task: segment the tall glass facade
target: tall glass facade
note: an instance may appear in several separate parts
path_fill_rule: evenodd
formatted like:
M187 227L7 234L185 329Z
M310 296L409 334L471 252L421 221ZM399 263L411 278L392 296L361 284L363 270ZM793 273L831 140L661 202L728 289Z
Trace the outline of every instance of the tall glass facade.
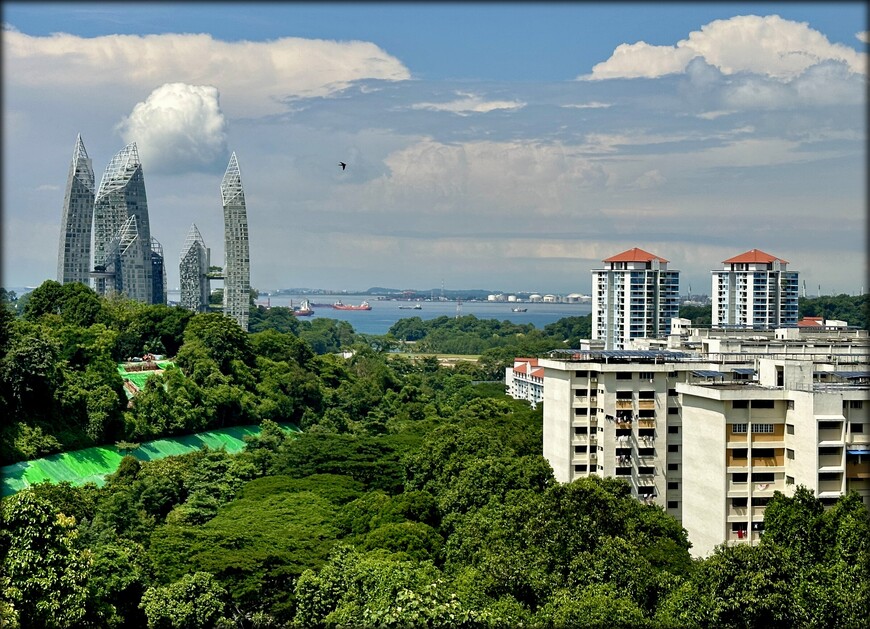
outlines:
M225 276L223 302L225 314L235 319L243 329L247 331L250 305L250 268L248 230L245 199L238 162L233 152L221 185L221 193L224 216L225 234L225 261L224 270Z
M182 251L179 268L180 276L180 306L194 312L206 312L208 308L209 282L207 277L209 262L209 252L195 224L192 224L188 233Z
M146 303L165 303L163 292L155 293L154 277L149 216L142 168L135 143L131 143L114 156L106 169L94 202L94 270L95 288L99 294L106 294L110 288L132 299ZM131 240L131 233L135 227L135 238ZM122 268L117 268L118 261L122 261ZM130 224L129 218L136 219Z
M91 232L95 195L95 178L90 159L79 134L76 140L67 182L62 213L57 272L57 281L62 284L73 282L89 283L91 243Z

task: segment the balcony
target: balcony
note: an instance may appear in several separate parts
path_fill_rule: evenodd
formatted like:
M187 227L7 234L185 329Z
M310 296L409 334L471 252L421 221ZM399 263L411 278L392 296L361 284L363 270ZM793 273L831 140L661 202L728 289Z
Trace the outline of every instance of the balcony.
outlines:
M843 485L842 481L838 480L832 480L828 481L820 481L818 487L818 495L826 492L833 493L838 493L843 491Z
M633 401L629 399L630 400L624 400L616 399L616 409L621 410L633 410Z
M639 419L638 424L639 428L655 428L656 424L656 419Z
M818 459L818 465L821 471L842 471L844 463L842 454L831 454L827 455L820 455Z
M757 468L784 467L784 458L783 454L779 454L772 456L752 456L752 464L753 468Z
M820 429L818 432L819 443L839 444L843 443L843 429Z
M644 399L638 401L638 410L655 410L655 400Z
M857 478L860 479L870 479L870 461L861 463L846 462L846 474L848 478L853 479Z

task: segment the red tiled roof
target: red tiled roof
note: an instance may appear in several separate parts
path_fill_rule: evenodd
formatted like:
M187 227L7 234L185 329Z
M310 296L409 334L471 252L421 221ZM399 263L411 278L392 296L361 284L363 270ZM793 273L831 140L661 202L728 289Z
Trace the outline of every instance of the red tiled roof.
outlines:
M636 247L611 257L603 260L603 262L648 262L653 260L657 260L661 262L667 262L669 261Z
M732 263L756 263L760 262L765 263L769 263L777 260L783 263L787 263L787 261L776 257L757 249L753 249L744 253L724 261L725 264Z
M544 378L544 369L539 367L533 370L530 375L534 377Z
M825 321L823 317L812 317L806 316L796 323L798 327L820 327L824 326Z

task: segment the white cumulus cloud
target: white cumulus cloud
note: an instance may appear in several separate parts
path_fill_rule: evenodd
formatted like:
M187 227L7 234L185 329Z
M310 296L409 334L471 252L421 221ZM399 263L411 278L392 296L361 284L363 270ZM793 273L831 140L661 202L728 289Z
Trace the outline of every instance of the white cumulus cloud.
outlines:
M509 101L485 100L480 96L475 94L459 92L457 95L462 97L451 101L440 103L418 103L411 106L412 109L419 110L444 111L454 113L460 115L468 115L474 113L485 113L496 110L516 110L525 107L526 103L518 101Z
M67 89L84 90L104 86L117 90L136 88L144 91L166 83L211 84L220 89L231 115L252 116L286 111L282 101L293 98L329 96L362 79L403 80L410 78L410 73L400 61L370 42L353 41L345 42L287 37L263 42L217 40L207 34L112 35L89 38L63 33L34 37L7 28L3 32L4 79L12 84L50 88L56 93Z
M124 118L118 126L125 142L136 142L142 162L147 172L185 172L203 169L226 157L226 120L220 108L218 91L215 87L191 85L183 83L168 83L154 90L144 102L137 103L128 117Z
M495 142L479 141L457 144L447 144L427 138L391 153L384 160L389 170L389 174L366 185L358 206L384 212L393 207L417 207L435 213L463 212L471 206L484 215L520 214L533 210L545 214L562 214L573 210L582 191L601 189L606 185L607 175L603 168L581 155L576 147L555 143L532 141Z
M870 42L870 32L866 31L862 31L855 34L856 38L860 41L866 43Z
M846 64L852 73L866 74L867 55L844 45L832 43L821 33L802 23L787 20L775 15L764 16L746 15L712 22L689 34L688 38L678 42L673 46L656 46L641 42L619 45L608 60L594 66L591 73L577 79L653 78L685 71L691 60L700 57L726 75L747 72L783 79L793 78L812 66L825 61L838 61Z

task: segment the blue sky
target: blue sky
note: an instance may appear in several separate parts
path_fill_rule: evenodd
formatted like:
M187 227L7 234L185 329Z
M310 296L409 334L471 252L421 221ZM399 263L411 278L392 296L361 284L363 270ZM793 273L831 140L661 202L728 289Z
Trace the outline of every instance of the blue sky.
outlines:
M709 292L710 271L728 257L756 247L789 260L811 287L821 284L823 292L856 292L866 282L866 6L862 3L690 3L460 4L12 3L4 5L4 285L32 285L54 276L63 190L76 133L81 133L99 179L109 159L129 141L137 141L143 160L153 232L165 249L171 287L177 284L177 259L189 225L195 221L219 264L223 250L218 185L231 151L237 152L248 199L253 284L260 289L307 285L349 290L369 286L487 288L509 291L589 292L591 270L609 256L635 245L666 258L682 272L682 291Z

